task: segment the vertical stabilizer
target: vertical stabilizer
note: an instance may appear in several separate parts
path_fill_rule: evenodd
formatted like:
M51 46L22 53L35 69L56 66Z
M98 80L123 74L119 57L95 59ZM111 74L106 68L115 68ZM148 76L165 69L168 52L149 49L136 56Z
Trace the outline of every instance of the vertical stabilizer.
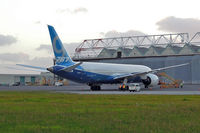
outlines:
M57 66L58 65L69 64L69 65L74 64L73 60L70 57L63 46L63 45L55 30L53 26L48 25L49 32L51 40L54 53L56 61Z

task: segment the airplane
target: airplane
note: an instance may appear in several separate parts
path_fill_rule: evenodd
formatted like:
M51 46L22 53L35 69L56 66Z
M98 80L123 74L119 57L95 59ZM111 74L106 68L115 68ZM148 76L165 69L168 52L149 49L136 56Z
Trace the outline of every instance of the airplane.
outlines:
M49 25L48 24L48 28L55 57L56 62L53 66L46 68L39 67L20 64L16 64L25 67L33 68L36 69L47 70L52 73L59 76L75 82L82 83L89 85L91 90L101 90L101 85L104 84L123 84L135 82L140 82L144 84L145 88L152 87L158 85L159 81L159 77L155 74L159 71L176 67L185 66L183 65L187 65L190 63L181 64L162 68L154 69L153 70L147 66L143 65L120 64L107 63L87 62L77 62L73 61L71 57L69 56L62 43L56 31L53 26Z

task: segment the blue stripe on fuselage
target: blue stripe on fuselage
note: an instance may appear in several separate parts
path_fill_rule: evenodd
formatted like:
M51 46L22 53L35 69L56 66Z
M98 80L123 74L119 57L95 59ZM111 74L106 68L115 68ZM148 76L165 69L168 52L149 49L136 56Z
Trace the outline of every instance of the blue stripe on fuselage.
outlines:
M54 72L57 75L70 80L81 83L91 83L95 84L100 83L100 84L107 83L108 85L108 83L112 84L115 83L119 83L123 82L119 80L114 80L114 78L115 76L108 75L102 74L91 72L84 71L82 67L80 66L75 69L72 71L71 72L59 71L57 71L61 69L64 68L60 66L56 66ZM139 77L134 77L136 78L129 79L128 82L141 82L141 78Z
M74 69L74 70L70 72L60 71L54 73L62 77L76 82L83 83L104 83L111 82L113 77L108 75L104 75L90 72L82 71L84 70Z

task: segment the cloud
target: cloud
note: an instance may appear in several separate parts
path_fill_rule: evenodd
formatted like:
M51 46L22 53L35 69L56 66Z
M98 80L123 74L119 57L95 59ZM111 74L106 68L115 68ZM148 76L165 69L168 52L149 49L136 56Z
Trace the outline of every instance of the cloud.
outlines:
M81 7L79 8L74 9L73 13L76 13L74 14L79 13L81 13L79 12L85 13L89 11L85 8Z
M156 23L158 26L158 30L170 32L184 32L188 33L193 34L200 31L200 21L199 19L189 18L179 18L172 16L168 17L167 17L163 19Z
M11 74L18 73L22 74L23 72L24 74L31 73L37 73L40 71L32 71L33 69L26 68L18 66L15 65L18 64L23 64L35 66L45 67L45 68L53 65L53 59L50 57L36 57L32 59L31 59L29 55L24 53L3 53L5 54L0 54L0 73ZM28 70L29 70L31 71L27 71Z
M14 37L10 35L4 35L0 34L0 46L10 45L17 42L17 39Z
M86 13L89 11L87 9L83 7L78 7L80 8L76 8L72 10L68 8L64 9L59 9L58 8L57 13L66 13L75 14L82 13Z
M52 66L53 64L53 58L49 57L36 57L32 59L30 59L25 63L27 64L35 66L46 67Z
M76 47L80 45L82 43L78 42L77 43L75 42L73 43L63 43L64 46L66 50L69 54L69 55L73 56L75 52ZM52 46L49 44L50 45L46 44L42 44L37 48L36 49L36 50L41 51L43 50L49 53L49 54L53 54Z
M0 54L0 61L3 62L15 63L20 62L25 62L29 60L29 55L24 53L3 53L5 54Z
M35 21L34 24L41 24L41 21Z
M67 13L71 12L70 9L66 8L67 9L57 9L57 11L56 12L61 14L67 12Z
M18 64L22 63L20 64L25 64L37 66L48 66L53 64L53 60L52 62L53 59L50 57L36 57L32 59L31 59L29 55L24 53L3 53L5 54L0 54L0 64Z
M123 37L132 36L136 36L145 35L145 33L138 31L134 30L130 30L126 32L118 32L114 30L113 31L109 31L105 33L99 33L102 35L107 38L118 37Z
M75 49L82 43L80 42L76 42L72 43L64 43L64 46L69 54L69 55L74 56L75 52Z
M44 50L51 53L52 52L52 48L51 45L43 44L42 44L37 48L35 49L39 51Z

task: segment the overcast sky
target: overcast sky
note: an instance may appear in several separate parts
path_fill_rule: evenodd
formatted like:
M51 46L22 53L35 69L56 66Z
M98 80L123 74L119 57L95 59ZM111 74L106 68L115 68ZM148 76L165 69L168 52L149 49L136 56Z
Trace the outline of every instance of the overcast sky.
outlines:
M157 0L80 0L6 0L0 0L0 73L22 73L22 71L7 69L4 67L20 63L34 65L47 66L51 66L53 57L50 39L47 27L47 24L54 26L66 48L70 54L74 53L72 47L75 48L79 43L85 39L92 39L97 38L118 36L122 35L155 34L169 33L186 32L193 34L200 30L200 8L199 10L200 1L196 0L167 0L165 1ZM34 73L36 72L25 72L23 73Z

